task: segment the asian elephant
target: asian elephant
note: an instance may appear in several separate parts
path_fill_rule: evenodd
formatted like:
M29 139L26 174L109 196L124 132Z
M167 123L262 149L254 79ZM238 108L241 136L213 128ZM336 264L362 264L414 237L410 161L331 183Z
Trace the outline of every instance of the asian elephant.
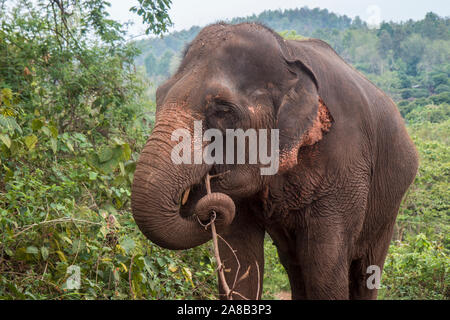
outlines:
M133 216L138 226L148 239L162 247L177 250L195 247L211 240L211 232L200 225L198 220L207 221L206 212L214 210L217 215L216 223L219 233L234 249L241 265L239 278L247 271L248 275L235 288L242 296L235 294L233 298L261 299L264 260L263 241L267 231L276 246L280 259L288 274L293 299L376 299L378 290L367 285L368 266L377 266L382 270L402 197L414 179L418 168L418 155L395 104L389 97L346 62L326 43L317 39L286 40L265 26L255 23L233 25L219 23L205 27L187 47L178 70L171 78L157 89L155 126L138 160L133 182L131 199ZM279 168L275 175L261 175L262 164L172 163L172 150L179 141L174 141L172 133L181 128L193 133L194 121L202 120L202 130L214 128L223 132L227 129L279 129ZM227 269L226 276L228 283L232 283L237 269L236 259L223 241L219 241L221 257ZM204 180L207 173L223 175L211 180L212 194L207 195ZM223 298L224 289L219 282L219 292Z

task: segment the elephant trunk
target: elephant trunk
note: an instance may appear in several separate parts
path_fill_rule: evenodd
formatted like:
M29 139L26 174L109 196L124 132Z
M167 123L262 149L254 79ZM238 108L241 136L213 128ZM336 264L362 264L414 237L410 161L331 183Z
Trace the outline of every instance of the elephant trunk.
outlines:
M225 225L230 224L234 217L234 203L227 195L214 193L207 195L200 200L192 215L185 217L180 214L180 203L183 192L194 184L200 183L212 167L205 164L184 164L176 165L171 160L171 152L174 144L171 140L172 127L167 124L161 125L157 124L144 149L137 164L132 187L131 201L133 216L139 228L149 240L162 247L174 250L191 248L203 244L211 239L211 233L199 224L199 219L205 221L212 210L216 212L218 224Z

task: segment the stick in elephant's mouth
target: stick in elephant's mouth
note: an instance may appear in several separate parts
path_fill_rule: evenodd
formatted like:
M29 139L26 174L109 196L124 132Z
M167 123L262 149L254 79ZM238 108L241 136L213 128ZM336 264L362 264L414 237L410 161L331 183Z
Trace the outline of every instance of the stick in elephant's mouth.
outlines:
M244 279L248 277L250 269L250 266L241 278L237 279L241 265L237 256L234 249L230 246L231 245L217 233L215 223L216 213L213 209L210 214L210 220L207 224L203 224L199 218L198 221L206 230L209 226L211 228L212 238L215 258L217 265L217 269L219 276L220 281L225 292L224 296L228 300L233 300L233 293L239 296L245 300L250 300L246 297L240 293L234 290L237 284ZM227 282L224 274L225 268L224 264L221 259L219 250L218 241L218 237L226 244L233 254L236 260L238 266L236 272L236 276L232 285L231 288ZM211 194L211 189L210 182L211 178L215 178L223 175L230 172L229 170L222 173L211 175L208 173L205 177L205 183L207 192L207 196ZM257 300L259 296L259 288L260 284L259 281L260 277L259 270L259 266L256 261L256 265L258 276L258 287L256 295Z
M210 175L210 173L207 174L205 178L205 182L206 188L208 193L211 193L210 181L211 179L220 177L231 172L229 171L231 170L227 170L227 171L219 173L212 175Z
M205 185L208 193L211 193L210 183L210 179L215 178L217 178L229 173L230 173L230 170L227 170L227 171L211 175L209 172L205 177ZM181 205L184 206L187 202L189 198L190 192L192 188L192 186L189 186L184 192L183 190L181 201Z

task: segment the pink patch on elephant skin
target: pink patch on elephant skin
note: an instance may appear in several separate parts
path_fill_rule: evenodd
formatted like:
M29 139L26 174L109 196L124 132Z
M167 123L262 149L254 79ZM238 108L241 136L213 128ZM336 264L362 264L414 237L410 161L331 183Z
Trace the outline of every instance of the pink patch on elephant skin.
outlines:
M329 132L333 119L328 109L321 98L319 96L319 103L318 112L316 117L311 127L305 131L297 143L291 148L280 153L280 171L284 171L288 170L297 165L298 150L304 146L309 146L315 144L323 138L323 133Z

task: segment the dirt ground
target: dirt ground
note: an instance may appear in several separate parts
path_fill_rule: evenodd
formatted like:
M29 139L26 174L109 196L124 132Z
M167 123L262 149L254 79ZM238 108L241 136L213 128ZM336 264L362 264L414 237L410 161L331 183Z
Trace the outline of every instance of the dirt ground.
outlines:
M279 300L291 300L291 293L287 291L282 291L280 292L276 294L275 293L275 298Z

